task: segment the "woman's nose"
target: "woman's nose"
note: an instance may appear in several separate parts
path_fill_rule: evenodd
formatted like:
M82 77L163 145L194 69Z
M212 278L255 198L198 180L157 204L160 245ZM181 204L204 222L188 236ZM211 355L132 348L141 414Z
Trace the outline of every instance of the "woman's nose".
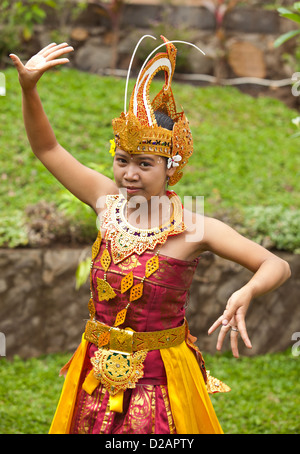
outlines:
M130 163L126 168L125 179L127 180L134 181L138 180L139 176L138 174L138 170L136 165L132 163Z

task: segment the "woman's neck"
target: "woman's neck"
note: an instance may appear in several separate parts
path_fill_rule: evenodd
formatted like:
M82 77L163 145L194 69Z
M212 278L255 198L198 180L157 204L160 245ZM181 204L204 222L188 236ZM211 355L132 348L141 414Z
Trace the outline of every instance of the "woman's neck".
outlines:
M169 222L173 214L173 205L166 192L162 195L158 196L152 196L149 200L136 198L132 198L126 203L124 214L129 224L136 228L143 229L152 229L156 227L159 227Z

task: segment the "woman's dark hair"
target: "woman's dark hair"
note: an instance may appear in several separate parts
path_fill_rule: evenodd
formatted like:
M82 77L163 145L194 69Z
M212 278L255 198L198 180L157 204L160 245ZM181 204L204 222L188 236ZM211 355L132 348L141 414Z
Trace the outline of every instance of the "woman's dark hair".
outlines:
M168 115L163 112L159 111L155 111L154 113L157 124L157 125L169 130L173 131L174 122Z
M155 111L154 113L156 121L158 126L162 127L171 131L173 130L174 122L168 115L163 112L159 111ZM168 160L165 156L166 169Z

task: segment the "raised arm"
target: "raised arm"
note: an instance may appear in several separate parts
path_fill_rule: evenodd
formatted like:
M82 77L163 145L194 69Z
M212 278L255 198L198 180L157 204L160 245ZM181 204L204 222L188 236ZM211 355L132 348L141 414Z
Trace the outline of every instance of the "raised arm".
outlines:
M37 83L45 71L55 66L67 63L69 62L68 58L60 58L64 55L73 51L73 48L66 43L58 45L52 43L43 49L29 60L25 66L15 54L9 54L15 66L18 71L20 84L22 89L22 101L24 122L28 138L32 149L34 153L51 173L70 191L78 198L89 205L96 211L96 204L99 197L109 193L116 193L116 187L113 181L101 174L83 165L79 162L57 142L56 138L41 102L37 89Z
M210 218L206 218L204 229L205 232L203 241L207 249L215 253L220 256L240 264L254 273L251 279L244 286L233 293L228 300L224 312L209 329L208 333L210 334L221 326L217 344L217 350L221 349L226 334L230 331L231 346L234 356L238 357L238 334L240 334L245 344L249 348L253 347L252 346L246 330L245 318L250 302L254 298L267 293L277 288L281 285L289 278L291 273L288 263L275 255L258 244L244 237L227 225L215 219Z

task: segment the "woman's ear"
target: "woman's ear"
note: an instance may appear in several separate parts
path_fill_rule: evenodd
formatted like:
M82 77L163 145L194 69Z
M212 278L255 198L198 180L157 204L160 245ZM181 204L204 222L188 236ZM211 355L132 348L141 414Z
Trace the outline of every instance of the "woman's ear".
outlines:
M171 178L174 174L176 170L176 167L172 167L169 169L167 169L166 174L166 179L167 189L169 185L170 176Z
M168 178L172 177L174 174L176 170L176 167L169 167L171 168L167 169L166 174Z

